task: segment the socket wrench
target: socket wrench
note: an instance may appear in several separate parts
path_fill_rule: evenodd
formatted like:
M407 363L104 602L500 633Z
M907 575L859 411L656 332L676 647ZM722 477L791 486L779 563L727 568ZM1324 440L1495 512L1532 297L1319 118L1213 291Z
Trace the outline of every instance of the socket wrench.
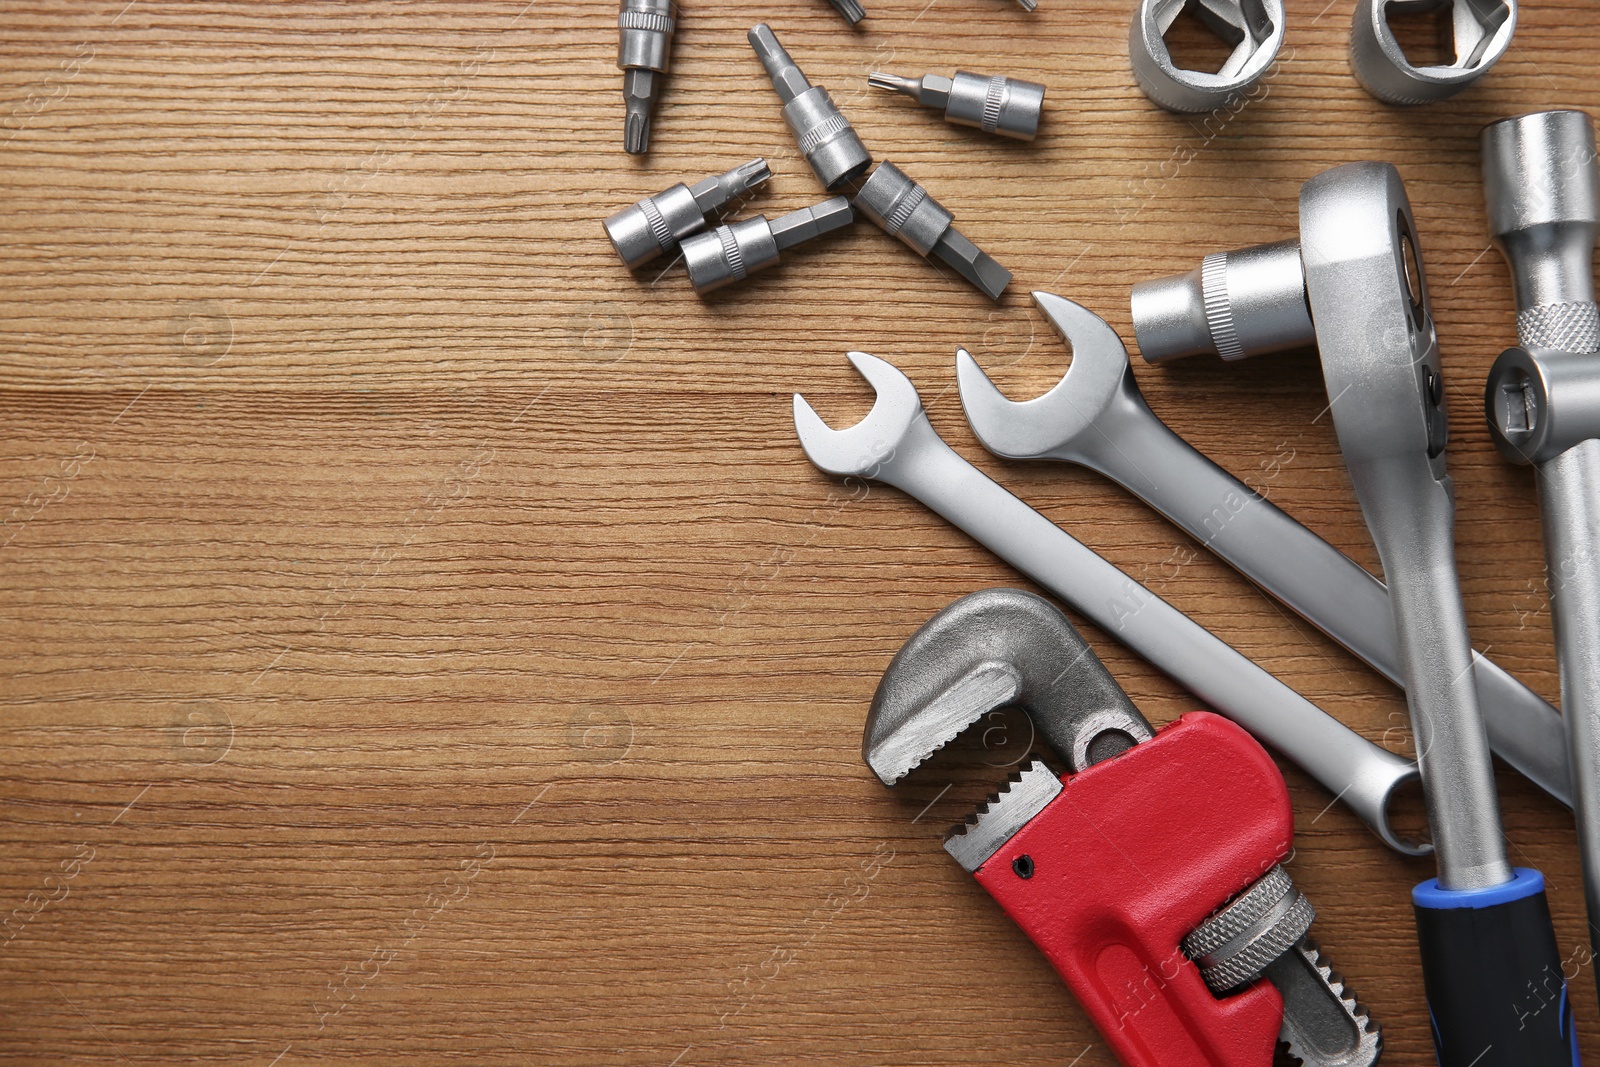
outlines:
M1491 234L1511 267L1520 347L1502 352L1487 377L1486 405L1491 431L1502 454L1516 462L1534 464L1537 474L1551 606L1592 943L1600 944L1600 723L1600 457L1600 311L1596 307L1591 263L1596 241L1600 177L1590 116L1580 111L1547 111L1496 122L1482 132L1483 176Z

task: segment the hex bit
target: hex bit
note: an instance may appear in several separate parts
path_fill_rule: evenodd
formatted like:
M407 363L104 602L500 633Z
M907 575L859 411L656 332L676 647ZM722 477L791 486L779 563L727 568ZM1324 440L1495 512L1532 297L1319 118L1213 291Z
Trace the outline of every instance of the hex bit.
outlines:
M1036 136L1046 87L1039 83L997 75L991 76L958 70L953 79L931 73L915 79L882 72L871 72L868 77L869 85L906 95L927 107L943 110L945 121L1020 140L1031 141Z
M854 221L854 212L847 196L838 196L817 205L804 208L770 221L759 215L692 236L681 245L690 279L697 293L703 295L779 262L781 252L823 234L843 227Z
M624 147L629 154L642 154L648 149L654 108L660 95L665 73L669 70L671 41L675 26L673 0L621 0L619 19L619 45L617 66L624 71L623 93L626 109Z
M766 160L758 158L719 175L709 176L691 186L680 183L625 208L603 221L603 226L617 253L629 269L635 269L674 249L684 238L701 231L736 200L770 178L771 172Z
M863 173L872 163L871 157L848 121L838 109L824 88L810 83L764 22L750 29L748 38L784 105L783 113L801 151L825 188L832 190Z
M883 161L856 195L855 205L863 214L925 258L931 254L936 255L974 286L997 301L1012 279L1012 274L980 249L953 227L953 216L920 185L888 161Z
M857 0L829 0L830 4L853 26L859 23L866 15L865 10Z

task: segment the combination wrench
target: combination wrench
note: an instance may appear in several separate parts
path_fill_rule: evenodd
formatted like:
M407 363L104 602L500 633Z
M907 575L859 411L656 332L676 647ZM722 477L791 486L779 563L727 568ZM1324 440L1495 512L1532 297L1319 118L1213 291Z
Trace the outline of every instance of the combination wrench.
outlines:
M1022 403L1006 399L964 349L956 353L961 400L972 429L989 452L1010 459L1047 459L1082 465L1112 479L1202 543L1207 548L1394 683L1404 684L1399 640L1387 588L1379 579L1189 445L1152 412L1139 390L1122 341L1103 319L1077 304L1049 293L1033 292L1035 304L1072 351L1072 362L1064 378L1045 395ZM1559 711L1476 651L1471 666L1491 743L1496 753L1558 801L1571 806L1565 739Z
M897 487L936 512L1169 675L1202 700L1302 767L1368 824L1389 847L1408 855L1427 855L1432 845L1406 840L1390 825L1390 801L1398 789L1418 777L1415 765L1353 732L1171 605L1109 563L961 458L934 430L909 379L890 363L864 352L850 352L849 360L878 394L866 419L843 431L828 427L802 395L794 394L793 414L800 443L810 461L825 473L871 479ZM887 782L901 776L916 764L878 770ZM953 724L952 737L965 724Z

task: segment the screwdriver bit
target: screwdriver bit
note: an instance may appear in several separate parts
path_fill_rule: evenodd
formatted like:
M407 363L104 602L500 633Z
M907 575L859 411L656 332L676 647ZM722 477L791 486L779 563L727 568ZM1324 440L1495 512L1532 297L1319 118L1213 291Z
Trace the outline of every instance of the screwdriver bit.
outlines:
M989 76L958 70L953 79L928 73L916 80L884 72L871 72L868 78L869 85L909 96L927 107L943 109L945 120L953 124L979 128L986 132L1031 142L1036 135L1043 105L1045 86L1034 82L997 75Z
M784 104L783 113L801 151L825 188L832 190L863 173L872 163L871 157L848 121L837 108L824 87L812 85L764 22L750 29L748 38Z
M676 247L683 238L702 230L734 201L770 178L771 172L766 160L758 158L719 175L710 176L690 186L680 183L625 208L603 221L603 226L616 251L629 269L635 269Z
M820 235L846 226L854 220L854 213L848 197L838 196L817 205L804 208L771 221L760 215L684 239L681 247L691 281L697 293L703 295L777 263L781 252Z
M881 162L856 195L855 206L888 233L895 236L922 256L936 255L993 300L998 300L1012 278L1011 273L982 251L953 227L953 215L933 198L924 188L888 161Z
M624 71L623 93L626 109L624 145L629 154L642 154L648 149L653 111L670 63L670 48L675 25L673 0L621 0L619 19L619 45L617 66Z
M866 12L857 0L829 0L833 7L852 25L859 23L865 16Z

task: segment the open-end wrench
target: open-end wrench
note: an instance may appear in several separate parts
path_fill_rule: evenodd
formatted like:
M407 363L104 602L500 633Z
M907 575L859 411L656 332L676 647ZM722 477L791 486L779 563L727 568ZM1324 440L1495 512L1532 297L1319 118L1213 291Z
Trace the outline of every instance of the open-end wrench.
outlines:
M1228 716L1306 770L1362 818L1389 846L1409 855L1426 854L1432 846L1403 839L1390 824L1389 802L1398 788L1416 778L1415 765L1356 734L1049 521L960 457L934 432L910 380L888 362L863 352L850 352L850 361L879 394L869 415L846 431L829 428L800 394L794 396L794 418L800 442L810 461L828 474L869 478L894 485L925 504L1168 674L1217 711Z
M1063 380L1043 396L1019 404L1004 397L964 349L956 354L961 400L974 432L989 451L1010 459L1050 459L1083 465L1112 479L1200 541L1206 547L1393 682L1403 684L1399 640L1386 586L1365 569L1193 448L1151 411L1140 393L1121 339L1103 319L1077 304L1049 293L1033 292L1035 303L1072 351L1072 362ZM1563 804L1571 804L1563 726L1557 710L1482 655L1473 652L1473 671L1491 743L1497 754Z

